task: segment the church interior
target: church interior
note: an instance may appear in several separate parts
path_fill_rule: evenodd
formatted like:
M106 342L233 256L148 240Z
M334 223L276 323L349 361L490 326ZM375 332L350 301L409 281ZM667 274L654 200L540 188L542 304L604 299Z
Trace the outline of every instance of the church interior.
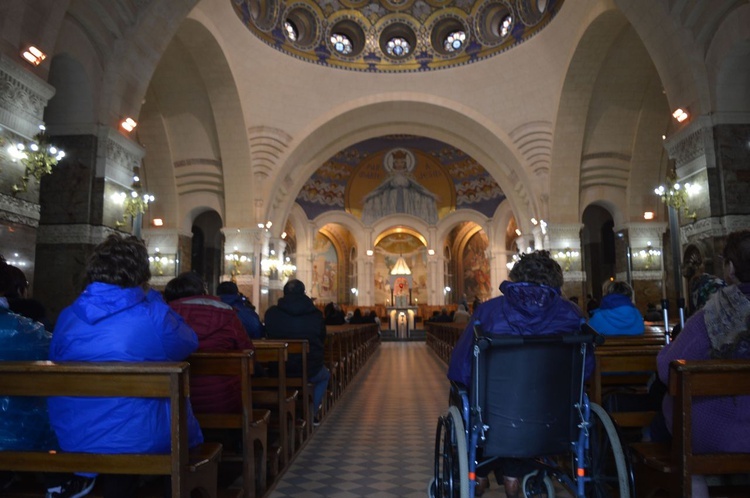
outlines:
M424 496L432 463L418 455L433 452L434 419L446 404L445 364L423 346L425 321L441 310L483 302L501 295L499 288L522 253L546 249L564 271L563 295L581 305L602 297L602 285L616 279L631 284L639 311L662 305L671 324L679 319L692 278L705 273L722 276L720 257L728 234L750 226L750 0L5 0L0 3L0 256L25 272L31 297L43 303L51 323L80 294L87 256L111 233L134 234L148 246L152 287L160 290L181 272L196 271L213 294L220 282L232 280L263 316L290 279L300 279L318 308L336 302L346 310L376 311L385 338L397 339L373 355L377 362L361 363L360 386L332 412L272 496ZM310 479L312 471L327 475L337 494ZM332 471L347 451L347 473ZM380 458L381 474L366 457ZM495 485L486 496L506 496ZM369 447L373 438L382 438L376 452ZM326 453L337 443L342 454Z
M131 232L145 239L152 257L152 284L159 288L181 271L196 270L214 287L231 278L261 311L274 303L291 275L305 282L316 303L338 302L348 307L388 307L403 297L423 315L443 306L492 298L520 252L548 249L565 270L565 295L579 299L601 296L601 284L611 279L626 280L635 288L637 307L685 297L686 266L712 273L726 233L748 225L749 92L748 3L743 1L494 0L489 2L313 0L297 2L250 0L55 2L3 1L0 109L1 254L26 272L34 296L46 304L53 317L80 291L79 274L88 251L112 231ZM413 274L397 284L390 273L401 256ZM51 145L65 154L44 152ZM394 151L407 158L393 162Z

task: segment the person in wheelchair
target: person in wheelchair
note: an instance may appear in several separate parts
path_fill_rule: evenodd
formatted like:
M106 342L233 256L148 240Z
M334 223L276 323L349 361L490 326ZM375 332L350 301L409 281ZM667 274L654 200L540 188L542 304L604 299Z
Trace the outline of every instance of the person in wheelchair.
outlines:
M489 300L476 310L470 323L460 337L452 353L447 375L450 380L468 391L471 381L473 339L475 325L480 326L485 332L493 334L532 335L577 333L585 322L580 308L563 297L561 289L564 281L562 268L550 255L549 251L536 251L522 256L509 273L510 281L504 281L499 288L503 295ZM490 471L494 471L498 482L503 482L506 494L510 498L518 497L520 492L520 478L530 471L530 467L521 459L500 459L490 468L482 468L482 482L488 485L486 478ZM593 371L593 355L586 355L585 377ZM482 493L483 489L476 489L476 496Z

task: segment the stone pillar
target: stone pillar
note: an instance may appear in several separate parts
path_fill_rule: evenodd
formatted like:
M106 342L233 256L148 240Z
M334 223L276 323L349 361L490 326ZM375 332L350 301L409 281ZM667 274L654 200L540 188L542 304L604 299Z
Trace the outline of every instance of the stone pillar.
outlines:
M617 266L616 279L628 282L634 288L636 306L644 313L648 303L659 304L666 290L666 276L664 263L668 249L663 243L667 225L663 222L631 222L622 227L615 227L614 231L619 235ZM626 260L621 264L621 258ZM626 261L629 255L630 261Z
M111 233L117 231L132 232L132 220L124 218L123 205L115 194L130 193L134 168L140 164L145 152L143 148L115 130L105 126L99 126L88 134L67 134L65 130L50 129L51 140L66 151L66 156L50 175L42 179L40 190L41 215L38 233L36 258L38 275L44 275L44 282L56 282L54 288L38 289L41 293L36 295L48 308L54 317L81 292L81 278L87 256L93 248Z
M583 271L580 233L583 227L579 222L570 224L559 224L549 225L546 230L549 243L547 249L562 268L564 273L563 295L570 297L579 296L579 303L586 295L584 287L585 275Z
M24 173L25 167L19 162L13 162L4 151L0 156L0 227L4 228L3 235L0 239L0 252L9 263L23 270L30 285L30 293L34 294L34 284L37 230L40 220L39 185L35 179L31 179L25 192L13 193L13 186L19 183ZM18 64L14 59L0 53L0 148L5 149L12 144L20 143L29 144L40 130L44 109L55 92L54 88Z
M699 264L704 264L707 272L722 276L723 268L714 264L716 254L721 254L726 236L733 231L750 228L750 215L748 211L748 193L750 189L750 148L747 143L750 132L750 113L718 113L698 117L689 125L666 140L665 145L671 159L675 162L677 178L682 184L689 182L700 186L701 191L689 199L688 213L682 211L679 218L680 230L679 238L683 256L689 253Z

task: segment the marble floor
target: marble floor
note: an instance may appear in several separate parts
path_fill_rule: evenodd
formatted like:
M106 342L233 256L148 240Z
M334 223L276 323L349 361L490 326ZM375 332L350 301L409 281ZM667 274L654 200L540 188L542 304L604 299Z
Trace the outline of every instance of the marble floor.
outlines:
M267 496L271 498L353 498L357 497L388 498L396 497L425 498L432 474L436 420L447 407L448 382L445 376L446 365L421 342L384 342L360 372L339 401ZM493 478L491 488L482 495L486 498L505 497Z

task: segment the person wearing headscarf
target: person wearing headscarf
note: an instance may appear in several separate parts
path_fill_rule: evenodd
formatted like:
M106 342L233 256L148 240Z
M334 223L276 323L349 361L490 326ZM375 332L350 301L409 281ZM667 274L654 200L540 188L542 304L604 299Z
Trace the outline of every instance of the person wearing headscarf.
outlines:
M743 230L729 234L723 253L725 278L729 285L718 290L708 302L687 321L681 334L660 352L657 358L658 375L661 381L668 385L669 365L675 360L730 359L738 358L750 359L750 230ZM693 440L694 453L729 452L750 453L750 396L738 396L731 398L706 398L695 400L692 408ZM662 403L664 422L668 431L672 433L673 399L667 394ZM699 477L693 479L693 496L707 495L706 482Z

